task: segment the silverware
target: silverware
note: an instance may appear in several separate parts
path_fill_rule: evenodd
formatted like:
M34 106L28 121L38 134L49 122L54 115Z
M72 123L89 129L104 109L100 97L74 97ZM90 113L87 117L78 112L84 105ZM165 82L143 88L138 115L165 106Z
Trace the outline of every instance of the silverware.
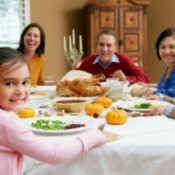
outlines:
M103 131L105 127L105 124L101 124L98 126L98 130Z
M39 107L41 108L46 108L56 106L54 104L50 103L48 104L44 104Z

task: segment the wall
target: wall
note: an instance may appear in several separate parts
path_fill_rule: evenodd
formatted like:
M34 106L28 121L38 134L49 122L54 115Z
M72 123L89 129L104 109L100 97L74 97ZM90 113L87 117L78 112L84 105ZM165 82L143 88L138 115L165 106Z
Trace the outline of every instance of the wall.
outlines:
M84 40L83 17L82 7L85 3L85 0L67 0L69 1L61 0L43 0L45 1L37 0L30 0L31 16L31 22L37 22L44 28L46 35L46 45L45 58L46 56L45 74L46 76L53 75L59 79L60 78L68 71L68 66L66 60L64 56L63 47L63 37L64 35L68 36L71 32L72 28L74 28L76 32L76 38L78 42L78 36L79 34L83 34L83 38Z
M81 34L83 35L83 40L85 40L85 33L83 13L81 9L87 0L52 0L43 0L45 1L37 0L30 0L31 4L31 22L38 22L44 29L46 33L46 50L45 57L46 55L45 75L55 75L58 79L62 77L68 70L67 62L64 56L63 47L63 37L64 35L68 36L71 32L71 28L75 28L76 32L77 39L78 41L78 35ZM168 0L168 4L166 0L152 0L152 2L148 9L148 73L150 76L152 81L155 82L159 81L160 77L165 69L166 66L160 61L157 58L155 52L154 44L158 36L162 30L166 28L171 26L175 26L175 10L174 12L175 0Z
M156 55L156 51L154 47L156 40L160 33L165 29L169 27L175 27L175 9L174 11L175 1L173 0L167 0L169 1L163 0L152 0L152 2L148 10L148 72L153 82L158 82L166 67L164 63L158 59Z

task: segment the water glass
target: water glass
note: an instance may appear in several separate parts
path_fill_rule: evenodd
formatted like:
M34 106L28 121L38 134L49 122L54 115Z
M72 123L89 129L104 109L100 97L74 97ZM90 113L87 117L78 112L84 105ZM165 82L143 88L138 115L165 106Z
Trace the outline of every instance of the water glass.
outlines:
M111 79L107 79L107 86L109 86L109 90L107 91L107 95L108 95L114 100L120 99L124 96L123 83L124 82L122 82L115 78L116 79L113 79L109 78Z

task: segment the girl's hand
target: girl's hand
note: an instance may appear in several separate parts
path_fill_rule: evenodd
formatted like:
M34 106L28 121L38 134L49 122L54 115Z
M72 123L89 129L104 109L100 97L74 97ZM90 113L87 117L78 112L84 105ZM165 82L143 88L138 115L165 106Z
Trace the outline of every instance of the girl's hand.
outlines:
M119 139L119 135L117 134L106 131L100 131L103 133L107 140L107 142L110 142L115 141Z
M99 126L98 129L103 133L107 140L107 142L115 141L119 139L119 135L117 134L106 131L104 131L105 124L103 124Z

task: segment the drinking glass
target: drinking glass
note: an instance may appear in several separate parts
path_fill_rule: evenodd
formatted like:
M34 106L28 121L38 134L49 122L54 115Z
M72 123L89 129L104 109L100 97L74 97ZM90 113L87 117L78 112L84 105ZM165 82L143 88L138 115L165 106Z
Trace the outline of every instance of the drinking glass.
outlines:
M114 100L121 99L124 95L123 86L123 82L120 81L116 78L110 78L108 79L107 80L107 86L109 86L109 90L107 91L107 95L108 95Z

